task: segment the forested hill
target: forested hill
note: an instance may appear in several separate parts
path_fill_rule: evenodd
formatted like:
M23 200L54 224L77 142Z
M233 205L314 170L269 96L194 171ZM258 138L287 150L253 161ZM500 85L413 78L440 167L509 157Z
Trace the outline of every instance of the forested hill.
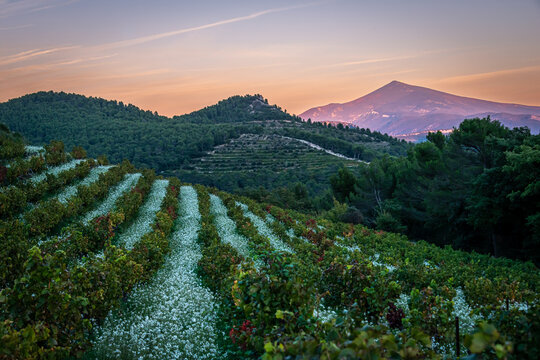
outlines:
M341 126L333 127L305 122L274 105L269 105L267 100L260 95L233 96L216 104L192 113L170 118L120 102L72 94L51 92L38 92L0 104L0 123L5 123L14 131L20 132L31 144L42 145L54 140L62 140L68 148L79 145L87 149L89 156L106 155L112 163L127 159L139 167L155 168L159 173L176 174L178 169L193 182L201 182L231 191L241 187L258 186L261 178L268 179L268 175L243 166L241 162L235 165L242 174L213 173L208 181L192 169L192 164L205 157L218 146L230 144L233 139L238 139L243 135L267 135L287 137L307 141L348 157L366 161L370 161L384 154L397 156L405 155L409 144L386 135L363 129L348 129ZM296 173L291 176L288 172L279 173L284 181L268 182L287 186L289 179L305 178L304 166L291 166L287 158L282 168ZM317 170L319 174L329 173L329 166L323 165ZM330 161L332 173L336 167L335 161ZM280 151L280 142L276 141L277 146L276 151ZM230 178L239 179L233 183L228 182ZM320 183L319 179L312 178L315 183ZM294 158L293 153L283 149Z
M299 120L299 118L289 114L276 105L270 105L267 100L261 94L241 96L236 95L220 101L214 105L208 106L200 110L184 115L172 117L176 119L190 122L203 123L245 122L247 121L270 120L278 119L291 120Z

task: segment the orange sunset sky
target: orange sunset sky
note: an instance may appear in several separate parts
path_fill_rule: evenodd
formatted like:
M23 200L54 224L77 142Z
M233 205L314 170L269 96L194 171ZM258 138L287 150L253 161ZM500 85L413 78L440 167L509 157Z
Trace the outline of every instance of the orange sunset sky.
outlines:
M389 1L332 0L326 1L180 1L0 0L0 102L41 90L65 91L127 102L168 116L190 112L236 94L259 93L292 113L299 113L313 106L352 100L395 80L461 95L496 101L540 105L540 0L523 0Z

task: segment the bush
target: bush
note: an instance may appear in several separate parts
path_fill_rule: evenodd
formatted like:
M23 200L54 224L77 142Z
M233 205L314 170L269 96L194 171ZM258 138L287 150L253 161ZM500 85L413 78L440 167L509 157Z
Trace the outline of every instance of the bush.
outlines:
M74 146L71 152L71 155L76 159L82 159L86 158L87 154L85 150L82 147L78 146Z
M46 163L50 166L56 166L60 164L66 162L67 156L64 150L64 142L52 140L49 144L45 146L46 153L45 154L45 159Z
M315 294L317 293L313 279L302 277L297 270L299 266L292 258L279 252L273 252L264 257L264 264L258 272L252 268L245 268L238 273L232 289L232 297L235 305L244 315L242 322L248 319L254 328L253 335L245 342L259 352L264 351L264 338L294 337L299 333L311 331L311 320L315 307L316 299Z

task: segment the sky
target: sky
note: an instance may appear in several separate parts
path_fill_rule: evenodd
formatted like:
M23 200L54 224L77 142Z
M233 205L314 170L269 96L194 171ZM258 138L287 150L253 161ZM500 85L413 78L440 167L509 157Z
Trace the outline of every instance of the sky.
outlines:
M30 93L45 90L63 91L121 101L168 116L188 113L233 95L259 94L292 113L298 114L312 107L335 102L346 102L364 95L394 80L475 98L540 106L540 0L313 0L278 0L274 1L244 0L151 1L133 0L0 0L0 102Z

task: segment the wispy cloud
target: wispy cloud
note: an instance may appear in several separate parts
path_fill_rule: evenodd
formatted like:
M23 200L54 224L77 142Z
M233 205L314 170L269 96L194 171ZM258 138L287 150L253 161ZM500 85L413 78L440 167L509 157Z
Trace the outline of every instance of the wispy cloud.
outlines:
M4 31L17 30L31 27L35 26L32 24L27 24L23 25L18 25L14 26L0 27L0 31Z
M366 59L354 61L344 62L327 65L325 67L331 68L334 67L343 67L359 65L378 63L385 62L395 61L408 59L415 58L422 54L416 54L414 55L408 55L392 57L376 58Z
M217 27L225 25L249 20L273 13L283 12L286 11L303 8L315 5L320 3L309 3L300 5L285 7L269 9L253 13L245 16L241 16L214 22L198 26L180 29L141 37L137 38L119 41L96 46L95 50L106 50L137 45L149 42L183 34Z
M27 60L32 58L49 54L61 51L77 48L79 46L68 46L64 47L60 47L48 49L36 49L25 51L12 55L7 56L0 59L0 66L7 65Z
M52 8L60 7L61 6L66 6L77 2L80 0L69 0L67 1L60 1L56 3L50 3L42 5L43 6L33 8L28 11L32 12L35 12L44 10Z
M419 71L419 69L408 69L406 70L389 72L385 72L379 73L375 72L370 74L363 75L363 77L384 77L400 75L413 73Z
M112 54L108 55L91 57L82 57L63 61L48 63L23 66L18 67L10 69L0 73L0 75L4 74L6 77L8 73L12 75L16 74L38 72L42 72L45 70L49 70L57 68L62 68L66 66L91 63L114 57L119 54Z
M360 65L374 64L388 62L412 59L430 55L437 54L459 51L463 50L468 48L447 48L443 49L439 49L420 51L416 53L387 57L381 57L362 59L336 63L323 65L316 67L312 68L312 70L327 68L331 68L348 67Z
M80 48L84 51L89 51L93 54L130 46L138 45L157 40L183 34L217 27L225 25L254 19L265 15L313 6L322 2L317 2L285 7L268 9L243 16L236 17L193 27L187 28L125 40L113 42L95 46L84 47L82 46L71 46L59 47L48 49L34 49L3 57L0 57L0 66L4 66L26 61L37 57L75 48ZM13 3L6 0L0 0L0 6L9 4L8 9L3 9L0 15L24 10L29 11L37 11L45 8L65 5L79 0L63 1L57 1L47 5L45 1L35 0L24 0ZM94 59L102 59L118 55L114 55L98 56L87 59L70 59L60 62L46 64L41 64L19 67L18 70L34 70L73 64Z
M132 79L144 77L148 77L160 75L170 75L174 73L174 71L170 69L165 68L155 69L145 71L141 71L129 72L118 74L119 73L102 75L95 77L101 80L107 80L128 79Z
M440 80L440 82L449 83L459 83L483 80L508 75L513 75L521 73L540 71L540 66L526 66L517 68L500 70L489 72L478 73L465 75L456 76L445 78Z
M16 15L26 12L34 12L57 7L69 5L80 0L18 0L14 1L4 0L0 0L0 18Z

